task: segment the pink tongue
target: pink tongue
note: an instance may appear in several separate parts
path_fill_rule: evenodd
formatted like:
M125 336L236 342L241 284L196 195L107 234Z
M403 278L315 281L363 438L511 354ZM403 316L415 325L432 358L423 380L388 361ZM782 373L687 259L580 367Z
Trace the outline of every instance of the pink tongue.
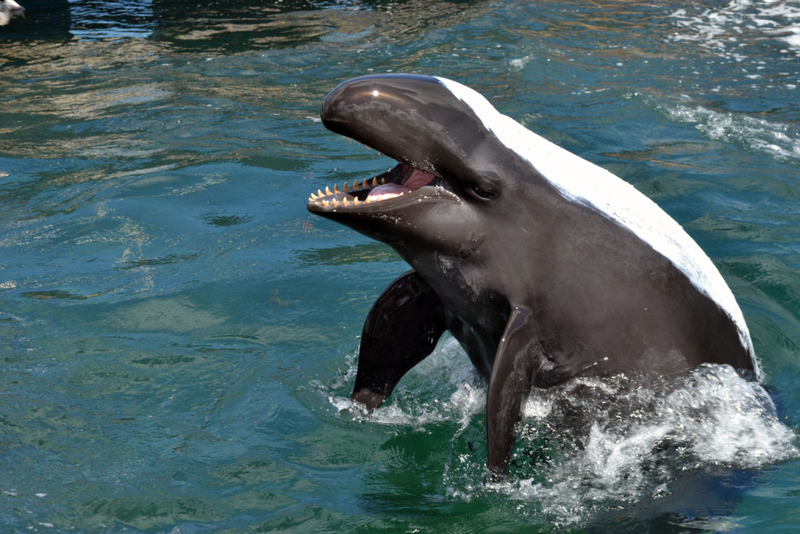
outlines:
M410 176L405 180L404 185L412 190L418 189L428 184L434 179L433 175L420 170L414 169Z
M374 200L381 200L385 198L390 198L414 191L428 184L434 179L433 175L420 170L414 169L402 185L391 183L381 185L373 189L368 196Z

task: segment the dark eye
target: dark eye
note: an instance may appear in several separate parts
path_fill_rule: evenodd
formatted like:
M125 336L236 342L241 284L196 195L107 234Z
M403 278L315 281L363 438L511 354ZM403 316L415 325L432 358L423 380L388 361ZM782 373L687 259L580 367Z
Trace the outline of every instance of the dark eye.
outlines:
M475 185L472 188L473 192L480 197L486 199L492 199L496 197L496 195L494 192L488 191L481 189L479 186Z

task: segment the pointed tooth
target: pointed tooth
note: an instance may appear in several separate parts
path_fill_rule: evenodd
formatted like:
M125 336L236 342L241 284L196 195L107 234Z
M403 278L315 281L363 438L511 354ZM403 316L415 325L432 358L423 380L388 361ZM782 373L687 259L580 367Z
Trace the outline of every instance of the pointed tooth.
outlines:
M326 195L329 196L333 194L328 186L326 186Z
M318 198L324 197L325 196L323 192L320 190L318 190Z
M339 206L339 202L334 198L332 201L332 203L333 207L337 207Z
M358 198L356 196L353 202L354 205L359 205L360 203Z
M322 203L323 206L325 207L329 206L329 202L325 200L323 200Z
M312 202L314 201L314 198L313 200L310 196L308 200L310 204Z
M370 187L368 181L368 179L366 179L363 181L362 188L366 189Z
M385 184L385 178L382 178L380 182L381 185Z
M357 180L354 180L353 187L352 185L353 189L358 189L359 187Z
M346 197L345 196L342 200L342 206L347 206L349 205L348 201Z
M373 202L371 198L369 197L367 197L365 201L368 204Z
M378 183L377 178L373 178L372 181L372 186L374 187L378 186Z
M318 198L317 195L312 192L311 194L311 198L315 200Z
M348 186L347 182L344 182L343 187L344 192L349 192L350 190L349 186Z
M338 184L335 184L334 187L334 193L341 193L341 192L338 187Z

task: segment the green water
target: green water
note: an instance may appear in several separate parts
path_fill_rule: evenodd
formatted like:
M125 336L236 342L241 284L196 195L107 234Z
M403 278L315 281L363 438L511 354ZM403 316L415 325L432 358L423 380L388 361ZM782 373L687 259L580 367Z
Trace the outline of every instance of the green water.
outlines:
M800 2L675 3L338 1L224 2L154 1L134 4L86 2L27 3L28 13L0 31L0 532L793 532L800 529L800 473L795 436L800 404L800 246ZM382 288L408 268L391 249L306 212L307 195L326 185L370 177L393 163L325 130L318 118L320 102L336 84L359 74L411 71L448 77L474 87L501 110L547 138L619 175L654 200L685 227L718 266L744 311L771 396L720 369L699 369L682 377L677 389L635 393L624 381L533 395L509 483L486 484L485 475L484 385L452 339L444 339L430 360L406 377L388 406L369 416L348 402L363 319ZM624 417L614 410L620 398L632 408ZM580 414L575 432L559 422Z

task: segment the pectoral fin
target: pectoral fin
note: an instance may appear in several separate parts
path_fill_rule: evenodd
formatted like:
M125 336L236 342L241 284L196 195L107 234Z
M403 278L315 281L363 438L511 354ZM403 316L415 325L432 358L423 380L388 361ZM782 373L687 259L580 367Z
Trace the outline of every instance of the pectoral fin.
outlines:
M359 355L357 376L352 399L364 404L370 409L377 407L390 395L402 376L432 352L440 336L446 329L446 315L440 300L428 284L417 272L412 270L395 280L380 296L371 308L364 325Z
M532 388L537 366L537 335L531 310L525 307L515 307L510 316L496 354L488 389L486 410L488 443L488 468L500 474L504 471L517 435L517 425L521 419L523 403Z

